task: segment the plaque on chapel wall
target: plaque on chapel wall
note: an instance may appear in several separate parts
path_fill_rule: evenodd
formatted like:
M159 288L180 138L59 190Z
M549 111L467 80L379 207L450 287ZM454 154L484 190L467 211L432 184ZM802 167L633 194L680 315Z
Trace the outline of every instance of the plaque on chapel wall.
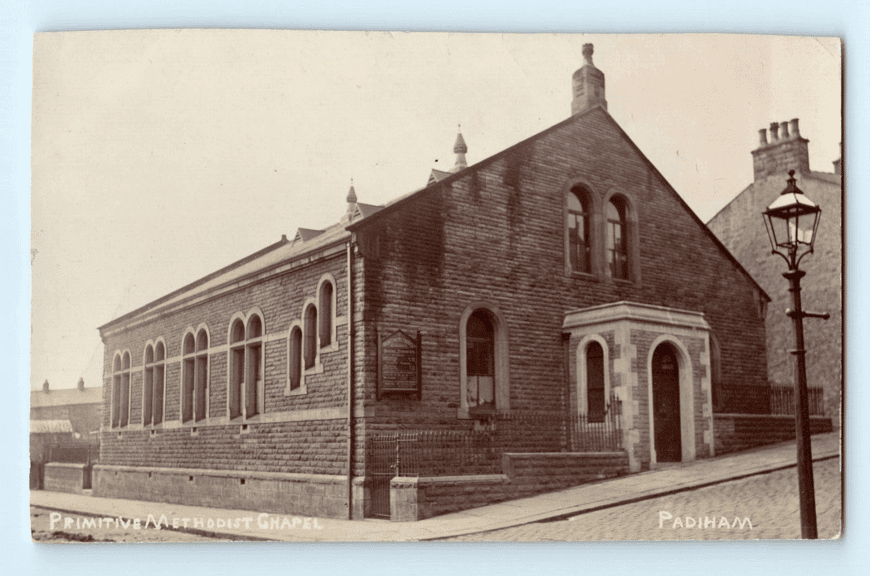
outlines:
M420 332L413 338L401 330L397 330L385 338L379 335L378 358L378 383L377 398L380 399L383 394L396 393L414 393L420 400L421 392Z

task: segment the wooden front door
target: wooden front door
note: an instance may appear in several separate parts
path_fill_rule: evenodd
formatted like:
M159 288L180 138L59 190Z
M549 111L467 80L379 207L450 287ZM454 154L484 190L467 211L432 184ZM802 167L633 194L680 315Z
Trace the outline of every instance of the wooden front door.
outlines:
M672 347L668 344L661 344L655 349L652 365L654 436L655 448L658 462L681 462L681 433L680 410L679 369L677 364L676 355Z

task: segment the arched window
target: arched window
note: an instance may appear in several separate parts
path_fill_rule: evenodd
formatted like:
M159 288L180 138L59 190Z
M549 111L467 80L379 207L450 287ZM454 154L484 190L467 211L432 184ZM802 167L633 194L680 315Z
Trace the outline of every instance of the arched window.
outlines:
M302 381L302 344L302 329L297 325L291 329L289 341L289 387L290 391L300 390Z
M230 363L228 405L230 418L241 416L249 418L259 413L262 401L263 387L263 327L261 317L254 312L247 318L247 324L240 318L233 321L230 332L229 365Z
M318 296L319 318L319 344L321 348L329 346L333 343L333 336L334 308L333 304L334 296L334 288L331 281L326 280L321 283Z
M495 334L493 322L488 311L480 309L473 312L466 323L466 400L470 411L483 408L495 409Z
M590 422L603 422L606 409L604 363L604 354L602 346L597 342L593 341L586 347L586 372L587 402L587 420Z
M144 381L143 390L143 425L150 425L162 423L165 376L165 347L163 343L158 341L156 345L147 344L145 352Z
M112 427L121 427L125 426L129 423L130 403L130 379L131 359L129 351L125 351L122 356L120 353L116 354L113 364Z
M208 351L208 334L202 327L195 338L193 332L189 332L185 335L183 344L182 379L182 422L199 421L207 417Z
M112 376L112 394L111 417L111 427L118 427L120 422L121 402L121 392L123 375L122 358L120 353L116 353L113 361Z
M617 279L629 279L628 247L627 238L626 211L625 204L620 198L613 198L607 205L606 211L607 221L606 243L607 255L607 271L610 276Z
M590 207L588 197L588 190L582 186L574 186L568 194L568 220L567 225L569 264L572 272L591 273L590 216Z
M311 368L315 365L317 357L317 310L316 306L312 304L305 309L304 318L304 365L305 369Z

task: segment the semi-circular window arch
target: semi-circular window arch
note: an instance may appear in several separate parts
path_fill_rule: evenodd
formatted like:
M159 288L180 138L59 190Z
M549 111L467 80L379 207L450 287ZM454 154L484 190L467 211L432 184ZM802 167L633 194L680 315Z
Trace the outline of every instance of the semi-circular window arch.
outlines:
M599 335L593 334L583 338L577 345L576 358L578 413L591 422L598 422L603 421L610 395L609 354L609 347L605 339Z

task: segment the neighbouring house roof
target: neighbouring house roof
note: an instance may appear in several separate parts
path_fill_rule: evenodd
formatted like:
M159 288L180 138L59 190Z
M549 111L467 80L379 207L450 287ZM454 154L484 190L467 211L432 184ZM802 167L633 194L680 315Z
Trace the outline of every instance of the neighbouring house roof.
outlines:
M93 404L102 404L102 388L96 387L87 388L81 389L76 388L66 389L53 389L47 392L43 390L31 390L31 408L53 407L70 405Z
M71 433L73 433L73 429L69 420L30 420L30 432L33 434Z

